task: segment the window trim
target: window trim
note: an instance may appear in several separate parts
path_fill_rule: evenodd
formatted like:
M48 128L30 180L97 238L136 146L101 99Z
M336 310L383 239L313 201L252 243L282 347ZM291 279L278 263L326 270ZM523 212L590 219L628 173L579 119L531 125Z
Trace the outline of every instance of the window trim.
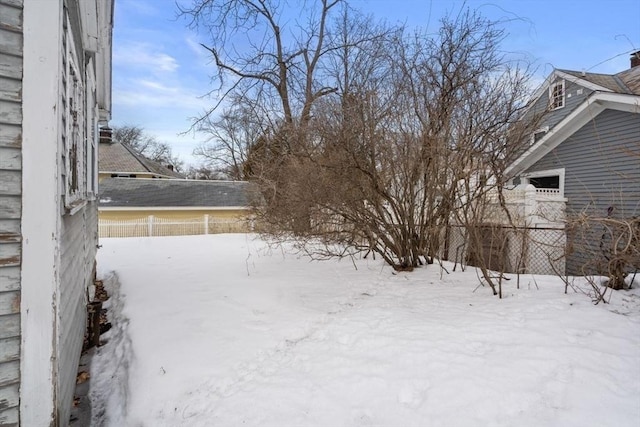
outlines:
M85 118L86 132L85 164L86 168L86 195L89 200L95 200L97 193L98 169L98 140L99 136L98 121L98 109L96 101L96 90L95 77L93 72L94 68L93 58L91 59L85 68L86 82L86 92L85 96L86 108L86 114Z
M86 197L85 141L86 121L86 95L84 70L80 66L80 56L76 49L76 45L66 9L65 8L63 20L63 62L61 92L61 96L63 100L61 112L61 130L60 135L62 148L61 159L63 167L62 178L64 207L67 213L75 213Z
M554 111L563 108L566 104L566 94L565 79L560 79L562 80L557 81L549 86L548 99L549 97L549 110ZM555 94L556 88L561 87L561 97ZM555 106L558 99L561 101L559 105Z
M90 58L85 62L83 49L76 45L73 32L69 20L68 12L65 7L63 16L62 35L62 54L60 95L61 99L59 141L61 169L60 174L63 206L66 214L73 215L89 202L95 200L97 196L98 174L98 114L96 80L94 59Z

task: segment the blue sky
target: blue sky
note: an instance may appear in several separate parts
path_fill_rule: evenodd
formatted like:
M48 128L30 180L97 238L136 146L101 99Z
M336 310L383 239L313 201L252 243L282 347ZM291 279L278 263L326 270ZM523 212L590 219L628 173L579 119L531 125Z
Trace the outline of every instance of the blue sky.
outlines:
M192 120L215 101L204 96L211 88L210 77L214 68L200 43L208 41L186 27L186 21L177 17L176 0L116 0L113 55L113 104L112 125L139 125L159 140L171 144L175 153L188 163L195 164L199 161L191 156L194 147L204 140L206 136L191 133L179 135L189 129ZM629 52L640 49L640 0L497 0L489 1L471 0L463 1L425 0L350 0L351 5L388 22L437 29L439 19L449 11L456 11L465 4L493 20L505 20L505 28L509 35L502 47L506 51L524 55L538 67L537 77L541 82L555 67L605 73L616 73L629 67Z

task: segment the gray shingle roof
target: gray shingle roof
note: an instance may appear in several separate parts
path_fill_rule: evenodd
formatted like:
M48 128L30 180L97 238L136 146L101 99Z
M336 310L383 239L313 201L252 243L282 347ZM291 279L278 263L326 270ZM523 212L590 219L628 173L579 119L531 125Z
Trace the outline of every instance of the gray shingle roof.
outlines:
M607 74L581 72L570 70L558 70L611 90L616 93L640 95L640 67L637 66L619 73L613 75Z
M98 168L100 172L110 172L126 174L147 174L149 173L167 178L185 178L183 175L168 168L139 154L126 144L116 142L112 143L103 143L99 144L99 153Z
M99 182L100 207L190 207L213 208L249 207L256 194L255 187L248 182L234 181L213 181L174 179L130 178L109 178Z
M630 90L631 93L638 95L640 95L640 66L637 66L619 73L617 75Z

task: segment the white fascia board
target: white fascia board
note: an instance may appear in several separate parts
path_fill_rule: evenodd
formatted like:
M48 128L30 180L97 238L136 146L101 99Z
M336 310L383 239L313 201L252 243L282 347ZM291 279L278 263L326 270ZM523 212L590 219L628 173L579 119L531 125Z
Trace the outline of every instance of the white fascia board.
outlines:
M530 105L534 105L539 98L544 94L546 94L551 83L556 79L557 75L557 70L554 70L544 81L540 86L536 89L531 97Z
M96 53L98 50L98 39L99 35L98 30L98 14L96 0L82 0L78 2L82 31L83 45L84 49Z
M640 96L628 94L620 94L611 92L613 93L605 93L599 94L593 102L599 104L606 108L633 113L640 114Z
M105 124L111 119L112 99L111 93L112 87L112 43L113 11L114 5L113 0L103 0L98 3L97 9L98 51L96 55L96 74L97 100L99 108L99 120L101 124Z
M124 212L139 211L190 211L206 210L217 211L247 210L251 207L243 206L216 207L208 206L196 206L180 207L178 206L174 207L168 206L170 207L119 207L99 206L99 211L122 211Z
M50 0L42 2L25 1L23 9L24 29L23 33L24 39L22 106L23 121L22 126L22 220L21 308L20 411L21 426L51 426L55 420L56 356L56 324L59 290L60 194L58 163L58 139L60 118L59 89L61 62L63 0Z
M532 104L544 94L547 94L550 86L555 80L559 78L577 84L594 91L609 92L613 92L609 89L601 86L556 69L544 81L536 90L532 96Z
M133 179L138 180L147 179L156 181L161 180L176 180L172 176L151 172L138 172L134 171L124 172L116 172L100 171L99 174L103 174L102 179ZM114 177L110 175L114 174L119 175ZM130 175L136 175L136 177L130 177ZM109 177L104 175L109 174Z
M172 182L180 181L181 182L188 182L196 184L215 183L229 183L248 184L250 181L244 181L222 180L202 180L186 178L171 178ZM157 181L157 178L133 178L140 181L144 180L153 181ZM134 173L136 172L118 172L104 171L100 171L100 173L121 173L125 174Z
M507 176L514 176L532 165L554 149L575 132L606 109L612 109L629 112L640 113L640 97L636 95L620 94L612 92L603 93L595 92L570 114L566 117L545 135L542 139L532 146L504 171Z
M140 175L160 175L149 171L110 171L100 170L99 173L102 174L110 174L129 175L133 175L131 174ZM155 180L159 178L130 178L133 179L151 179ZM120 178L124 178L126 177L122 177Z
M615 93L610 89L593 83L586 80L564 72L557 70L555 72L556 77L561 78L567 81L577 84L594 91L604 92L608 92Z
M586 80L574 76L556 69L544 81L534 92L529 103L523 111L521 116L524 117L537 103L538 99L544 95L544 96L548 97L549 88L556 79L563 79L582 86L594 91L605 92L614 92L609 89L592 83Z

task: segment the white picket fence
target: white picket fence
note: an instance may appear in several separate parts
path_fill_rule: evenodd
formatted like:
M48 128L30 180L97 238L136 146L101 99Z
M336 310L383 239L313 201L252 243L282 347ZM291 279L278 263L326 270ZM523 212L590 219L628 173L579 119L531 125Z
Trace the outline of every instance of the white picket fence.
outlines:
M211 234L228 233L245 233L253 230L253 225L252 221L244 219L239 219L223 220L212 218L208 215L192 218L184 219L162 218L151 215L145 218L126 220L113 220L99 219L99 235L101 238L112 237L142 237L165 236L177 236Z

